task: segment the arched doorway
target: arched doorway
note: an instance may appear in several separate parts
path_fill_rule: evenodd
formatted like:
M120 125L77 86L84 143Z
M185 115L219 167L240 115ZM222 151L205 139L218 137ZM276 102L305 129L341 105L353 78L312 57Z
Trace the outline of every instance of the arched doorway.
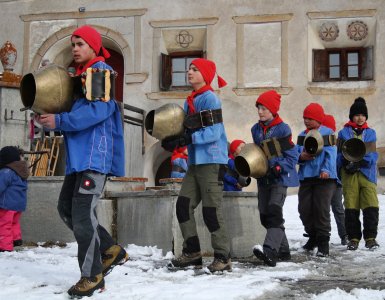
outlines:
M171 172L171 157L168 157L161 163L155 175L155 185L158 186L160 185L159 180L163 178L170 178Z

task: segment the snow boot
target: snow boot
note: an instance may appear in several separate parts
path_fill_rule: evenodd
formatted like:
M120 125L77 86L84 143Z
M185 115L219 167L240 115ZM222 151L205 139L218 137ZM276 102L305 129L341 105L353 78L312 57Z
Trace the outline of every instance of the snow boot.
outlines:
M208 266L209 271L212 273L219 271L232 271L232 265L231 258L225 259L227 258L218 257L214 257L214 259L212 263Z
M171 260L171 263L172 267L181 268L185 268L189 266L195 266L195 268L202 268L202 256L200 251L198 252L194 252L190 253L182 252L182 255L175 259Z
M124 248L119 245L113 245L102 254L102 266L103 270L102 272L103 276L105 276L109 274L116 265L121 265L125 263L129 258L129 257L128 253L124 250Z
M317 257L325 257L329 256L329 237L327 236L321 236L317 238L317 242L318 250L316 254Z
M355 239L351 239L353 240L350 240L347 246L347 250L353 250L353 251L358 249L359 241Z
M23 242L20 238L19 240L15 240L13 241L13 245L14 247L21 246L22 246Z
M341 240L341 245L346 246L349 242L349 240L348 235L346 235L342 237Z
M369 249L370 250L374 250L378 248L379 246L379 245L375 239L374 238L372 239L367 239L365 243L365 247Z
M266 265L273 267L275 268L278 257L277 251L274 249L269 248L271 247L264 246L263 249L263 251L257 247L254 248L253 251L254 254L258 259L263 260Z
M287 261L291 260L291 253L289 252L278 252L278 256L277 257L279 261Z
M84 296L90 296L95 292L93 291L99 290L104 291L105 287L105 282L102 273L101 273L93 277L81 277L81 279L67 291L67 292L71 298L81 298Z
M314 249L317 245L316 237L311 235L309 235L309 238L306 244L302 246L303 249L307 251L311 251L314 250Z

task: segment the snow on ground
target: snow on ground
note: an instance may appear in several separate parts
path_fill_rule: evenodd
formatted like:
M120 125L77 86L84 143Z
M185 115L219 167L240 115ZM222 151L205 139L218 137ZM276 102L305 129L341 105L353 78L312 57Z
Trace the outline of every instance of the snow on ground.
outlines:
M284 207L287 233L293 256L293 262L281 262L274 268L237 261L233 263L233 272L220 275L207 274L203 271L197 272L193 270L171 272L165 267L172 254L168 253L162 257L162 251L154 247L141 247L134 245L124 246L132 258L125 265L117 267L106 278L106 291L102 293L94 293L93 299L203 299L303 299L326 300L355 299L385 299L385 264L385 209L383 205L385 196L380 195L380 221L378 239L381 247L375 251L367 251L361 241L360 248L356 251L347 251L345 247L341 246L334 221L332 217L331 258L321 259L304 253L300 247L307 241L302 235L303 229L297 210L297 196L289 196ZM0 253L0 281L2 285L0 292L0 299L40 299L68 299L66 290L80 278L76 257L77 243L72 243L63 248L56 247L50 248L22 248L22 250L9 253ZM206 266L210 263L211 257L204 260Z

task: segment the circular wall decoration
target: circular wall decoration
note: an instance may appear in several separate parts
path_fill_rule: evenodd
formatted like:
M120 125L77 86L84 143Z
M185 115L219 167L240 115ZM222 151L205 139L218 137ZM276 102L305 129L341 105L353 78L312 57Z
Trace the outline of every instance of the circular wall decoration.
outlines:
M189 32L185 30L181 30L176 36L176 43L180 45L183 48L188 48L189 46L193 41L193 37Z
M349 38L355 40L353 41L358 41L362 40L366 38L368 34L368 27L364 22L360 21L354 21L350 23L347 28L347 34L349 37Z
M327 41L333 41L338 37L339 33L339 29L337 24L330 22L324 22L320 27L319 32L319 36L322 40Z

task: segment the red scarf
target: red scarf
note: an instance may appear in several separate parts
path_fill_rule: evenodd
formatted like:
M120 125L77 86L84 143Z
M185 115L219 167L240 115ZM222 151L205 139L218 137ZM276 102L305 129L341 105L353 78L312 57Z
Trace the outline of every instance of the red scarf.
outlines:
M189 110L188 109L188 114L193 114L196 112L193 101L196 96L201 94L207 91L213 91L213 88L209 85L205 85L197 91L194 90L187 98L187 102Z
M259 124L263 130L264 134L266 134L267 130L270 128L283 122L283 120L279 117L278 113L274 118L270 123L271 124L265 125L264 125L262 121L259 121Z
M175 161L173 160L180 158L187 160L188 158L189 157L182 152L179 152L178 149L175 149L172 154L171 159L171 161Z
M352 127L354 130L354 128L358 128L365 129L370 127L368 125L366 121L363 125L360 126L355 123L355 122L350 121L348 122L343 126L346 127Z
M105 58L101 56L99 56L91 60L85 65L84 66L80 65L77 68L76 72L76 76L78 76L85 72L87 68L91 67L94 63L101 61L105 62Z

